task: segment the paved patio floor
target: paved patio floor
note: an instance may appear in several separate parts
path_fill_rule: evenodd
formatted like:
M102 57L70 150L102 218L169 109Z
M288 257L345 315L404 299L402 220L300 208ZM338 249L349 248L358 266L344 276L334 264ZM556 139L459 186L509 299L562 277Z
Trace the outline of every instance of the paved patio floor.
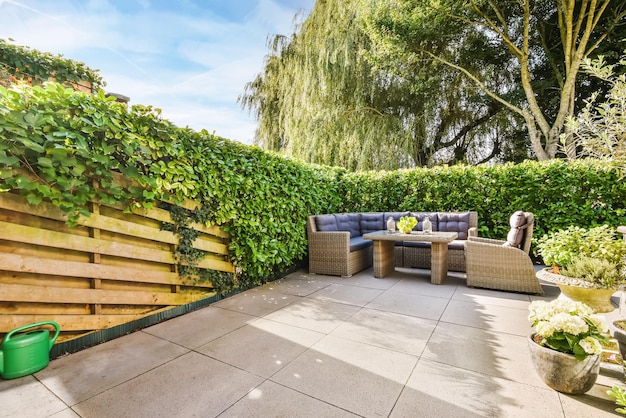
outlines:
M97 346L52 361L48 367L34 375L12 380L0 380L0 416L13 417L350 417L593 417L616 416L614 401L605 394L608 387L623 383L621 372L603 368L597 383L585 396L567 396L550 389L538 378L528 354L527 339L531 329L527 319L529 302L537 297L518 294L467 288L463 275L450 274L442 285L431 285L427 270L398 269L385 279L375 279L370 269L350 278L310 275L303 272L223 300L208 307ZM559 297L559 289L546 284L544 300ZM618 315L618 310L606 316L609 321Z

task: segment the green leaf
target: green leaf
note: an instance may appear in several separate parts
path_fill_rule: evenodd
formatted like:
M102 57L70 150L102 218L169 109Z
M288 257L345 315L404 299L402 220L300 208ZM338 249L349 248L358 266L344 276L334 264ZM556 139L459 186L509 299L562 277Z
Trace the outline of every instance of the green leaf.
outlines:
M53 167L53 163L51 159L46 157L39 157L37 160L39 166L42 167Z
M42 196L32 193L30 193L26 195L26 198L29 204L33 205L37 205L41 203L42 199Z
M18 165L19 163L19 159L13 156L6 155L6 151L2 150L0 150L0 164L10 167L13 167Z

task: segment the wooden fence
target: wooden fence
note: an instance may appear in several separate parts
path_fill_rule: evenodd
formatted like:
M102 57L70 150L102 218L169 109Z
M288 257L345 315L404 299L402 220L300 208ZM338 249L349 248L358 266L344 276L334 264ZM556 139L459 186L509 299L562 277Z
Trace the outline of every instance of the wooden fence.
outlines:
M77 227L67 227L67 216L53 204L43 203L36 206L29 205L23 197L10 193L0 193L0 335L20 326L32 323L49 320L58 322L62 331L58 341L67 341L97 330L103 330L215 295L211 283L191 283L189 279L180 278L177 272L177 262L172 251L178 243L178 237L171 232L160 230L161 222L171 222L170 212L160 209L143 210L125 214L121 207L93 204L90 209L91 216L81 218ZM205 256L196 267L226 272L235 272L227 257L228 234L219 228L195 224L191 226L201 233L194 243L194 247L205 252Z

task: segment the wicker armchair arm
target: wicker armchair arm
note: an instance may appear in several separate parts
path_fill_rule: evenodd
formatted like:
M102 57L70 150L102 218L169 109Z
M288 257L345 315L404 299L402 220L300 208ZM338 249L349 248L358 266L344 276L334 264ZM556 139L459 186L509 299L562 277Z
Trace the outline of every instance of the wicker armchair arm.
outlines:
M466 246L475 244L479 245L481 244L485 245L498 246L502 246L506 241L499 240L480 237L474 236L469 236L467 242L466 241Z
M472 227L468 229L468 240L469 238L470 237L478 237L478 229L476 227Z

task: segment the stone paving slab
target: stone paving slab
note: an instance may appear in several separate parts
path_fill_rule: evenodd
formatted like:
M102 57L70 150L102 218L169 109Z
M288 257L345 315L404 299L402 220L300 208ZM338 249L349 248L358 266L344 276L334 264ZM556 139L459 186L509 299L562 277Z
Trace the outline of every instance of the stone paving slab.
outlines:
M544 297L466 288L463 276L452 272L442 285L429 284L427 270L399 269L384 279L375 279L370 268L349 278L314 275L301 272L234 296L197 311L52 361L45 370L16 380L0 380L0 417L185 417L189 416L210 417L492 417L567 418L616 416L615 405L605 392L613 385L624 385L620 368L603 369L596 385L586 395L568 396L554 391L541 382L532 365L526 344L530 329L527 307L532 300L559 298L558 288L546 284ZM609 323L618 316L618 310L606 315Z

